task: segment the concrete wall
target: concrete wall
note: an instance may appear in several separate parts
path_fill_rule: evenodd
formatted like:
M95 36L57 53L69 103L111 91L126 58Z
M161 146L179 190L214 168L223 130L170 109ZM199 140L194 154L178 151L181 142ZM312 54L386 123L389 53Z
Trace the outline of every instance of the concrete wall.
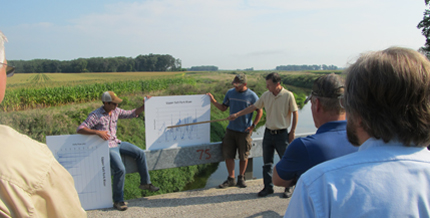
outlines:
M221 151L221 142L214 143L200 145L187 147L170 148L168 149L149 151L145 151L149 170L155 170L188 166L201 164L221 162L224 161ZM257 139L253 139L253 143L251 151L250 158L262 156L262 137ZM122 156L126 169L127 173L132 173L137 172L137 167L135 163L134 159L127 156ZM297 134L295 138L301 137L305 137L315 133L306 133L302 134ZM252 168L252 163L250 165Z

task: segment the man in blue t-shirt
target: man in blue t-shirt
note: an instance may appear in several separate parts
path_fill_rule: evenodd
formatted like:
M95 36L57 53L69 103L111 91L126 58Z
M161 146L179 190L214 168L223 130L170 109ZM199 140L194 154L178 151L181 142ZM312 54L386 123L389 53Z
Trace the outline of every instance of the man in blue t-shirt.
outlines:
M347 140L346 129L345 110L340 106L338 98L343 95L344 87L340 77L332 73L321 77L315 80L311 95L306 99L305 103L310 100L312 113L315 125L318 129L315 135L308 136L308 137L295 139L288 147L279 163L275 166L273 174L273 182L275 186L290 187L294 186L299 177L306 171L316 165L325 161L332 159L357 151L359 147L355 147ZM283 196L287 198L292 196Z
M253 113L241 117L233 121L230 121L227 127L225 135L222 142L222 151L225 161L228 173L229 174L227 180L223 183L219 185L219 188L225 188L235 186L235 174L234 170L235 166L236 149L238 151L240 160L239 169L239 174L237 180L237 186L245 189L246 185L244 175L248 162L248 158L252 144L251 134L253 130L262 117L262 109L258 109L253 123L252 121ZM212 104L222 111L226 111L230 107L230 114L232 114L242 110L253 104L258 100L258 96L251 90L247 86L246 78L245 74L237 74L232 82L233 88L228 90L225 96L223 103L221 104L217 102L211 93L207 93L211 100Z

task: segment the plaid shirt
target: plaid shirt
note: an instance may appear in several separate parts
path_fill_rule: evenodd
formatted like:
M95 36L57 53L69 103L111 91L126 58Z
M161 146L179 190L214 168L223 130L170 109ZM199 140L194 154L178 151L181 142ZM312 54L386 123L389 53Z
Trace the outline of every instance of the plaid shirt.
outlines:
M138 117L135 113L136 109L130 110L124 110L117 107L116 109L112 111L111 116L106 112L102 106L90 113L86 120L77 128L77 130L81 129L85 127L90 129L108 131L110 136L109 141L109 148L116 147L119 145L117 144L122 142L117 138L116 134L117 130L117 123L118 119L134 118Z

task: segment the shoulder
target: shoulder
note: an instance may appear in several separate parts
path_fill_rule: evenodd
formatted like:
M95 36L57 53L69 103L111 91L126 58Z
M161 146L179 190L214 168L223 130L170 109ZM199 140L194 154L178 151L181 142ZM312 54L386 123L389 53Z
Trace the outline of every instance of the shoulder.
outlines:
M294 94L290 91L286 89L283 87L280 93L283 95L290 97L293 96L294 98Z
M235 90L236 89L233 88L229 89L226 93L226 95L229 95L234 94Z
M265 91L261 96L260 98L266 98L270 96L271 92L269 91Z
M258 99L258 97L255 92L254 92L248 88L248 90L247 88L244 92L238 93L238 96L240 96L240 98L249 100L254 99Z
M247 89L247 93L248 95L254 97L252 98L257 98L258 100L258 95L252 90L251 89Z
M55 160L53 155L47 145L32 139L26 135L22 134L11 128L4 125L0 125L0 136L2 140L0 144L1 149L0 160L0 172L7 178L11 179L14 183L22 188L27 190L37 186L40 179L44 177L50 166Z
M359 151L354 153L349 154L334 159L323 162L313 167L307 171L302 175L304 183L309 186L318 181L322 178L332 178L336 179L344 173L348 173L349 171L348 169L353 166L361 163L360 158L361 155Z
M305 142L305 138L296 138L289 144L286 150L286 154L290 154L294 156L298 157L298 153L303 154L303 152L307 153L306 150L307 150L307 146Z
M103 113L101 109L99 108L91 112L90 113L88 116L88 118L96 119L102 117Z

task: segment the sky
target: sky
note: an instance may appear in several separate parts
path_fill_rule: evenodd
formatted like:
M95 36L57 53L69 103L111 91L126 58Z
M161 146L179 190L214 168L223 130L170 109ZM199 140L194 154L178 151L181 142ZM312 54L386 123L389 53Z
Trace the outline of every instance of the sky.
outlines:
M417 50L425 44L425 38L416 27L423 17L423 13L426 8L424 0L253 0L146 0L142 1L114 0L77 0L69 1L47 0L37 1L36 0L1 1L0 29L7 37L9 42L5 44L7 60L25 60L40 59L71 60L79 58L124 56L134 58L139 55L156 54L169 54L182 61L182 67L187 68L194 66L211 65L216 66L220 69L233 70L249 68L256 70L264 70L273 69L281 65L319 65L323 64L347 67L363 52L379 50L392 46L408 47Z

